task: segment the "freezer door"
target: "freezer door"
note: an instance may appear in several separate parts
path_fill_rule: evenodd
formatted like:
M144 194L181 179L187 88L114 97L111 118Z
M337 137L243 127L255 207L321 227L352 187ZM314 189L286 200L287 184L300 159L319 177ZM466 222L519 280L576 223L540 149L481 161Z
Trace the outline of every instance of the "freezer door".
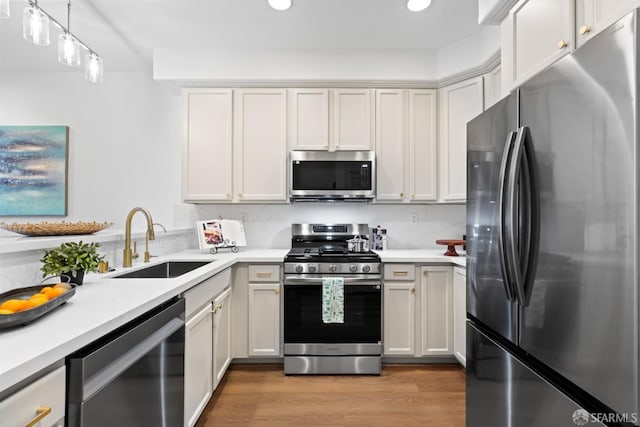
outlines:
M508 339L516 340L516 304L510 300L512 292L509 280L505 278L504 265L501 265L500 232L500 204L507 201L501 199L501 192L508 153L517 125L517 100L515 95L510 95L468 123L467 128L467 226L466 230L467 242L467 310L469 314Z
M529 128L536 159L540 205L539 258L529 305L521 310L520 347L605 404L619 413L638 413L637 328L636 306L637 210L637 146L636 125L637 81L634 52L637 47L634 15L630 15L592 39L579 49L520 88L520 124Z
M468 323L467 328L467 350L466 427L567 427L573 425L585 425L587 420L583 424L578 423L588 415L575 403L525 366L509 353ZM602 425L598 423L588 423L589 426Z

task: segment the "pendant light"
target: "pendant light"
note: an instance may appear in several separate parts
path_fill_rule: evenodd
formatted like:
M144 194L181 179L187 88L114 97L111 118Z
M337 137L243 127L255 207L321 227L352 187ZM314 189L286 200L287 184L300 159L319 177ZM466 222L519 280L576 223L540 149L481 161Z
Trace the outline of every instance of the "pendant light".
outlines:
M85 65L84 78L93 83L103 83L103 62L101 58L96 54L91 51L87 55L85 59Z
M67 27L63 34L58 35L58 61L65 65L76 67L80 65L80 45L77 39L70 33L70 22L71 0L68 1Z
M0 0L0 19L10 18L10 0Z
M292 0L268 0L268 3L273 9L281 11L286 10L291 7L292 4Z
M24 39L34 44L46 46L50 44L49 33L49 16L41 10L38 5L36 0L35 3L30 2L29 6L25 7L23 14L23 35Z
M407 7L410 11L415 12L419 12L424 10L430 6L431 2L431 0L408 0L407 3Z

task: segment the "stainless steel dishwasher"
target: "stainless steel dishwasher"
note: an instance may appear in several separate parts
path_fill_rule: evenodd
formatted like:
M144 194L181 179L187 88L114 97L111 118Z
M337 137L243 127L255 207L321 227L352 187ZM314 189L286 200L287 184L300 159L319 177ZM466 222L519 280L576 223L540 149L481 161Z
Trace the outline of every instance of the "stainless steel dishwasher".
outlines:
M69 356L67 360L67 409L66 414L67 426L99 427L104 426L179 426L183 424L184 400L184 314L185 306L184 299L175 299L158 307Z

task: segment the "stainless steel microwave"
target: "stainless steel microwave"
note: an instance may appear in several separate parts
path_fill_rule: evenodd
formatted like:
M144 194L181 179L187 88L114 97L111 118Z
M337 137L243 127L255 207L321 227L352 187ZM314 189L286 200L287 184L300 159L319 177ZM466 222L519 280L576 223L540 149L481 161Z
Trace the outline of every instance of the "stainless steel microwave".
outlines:
M344 151L336 152L314 151L291 151L289 165L289 180L290 186L289 195L292 201L303 200L359 200L366 201L375 198L375 153L371 151Z

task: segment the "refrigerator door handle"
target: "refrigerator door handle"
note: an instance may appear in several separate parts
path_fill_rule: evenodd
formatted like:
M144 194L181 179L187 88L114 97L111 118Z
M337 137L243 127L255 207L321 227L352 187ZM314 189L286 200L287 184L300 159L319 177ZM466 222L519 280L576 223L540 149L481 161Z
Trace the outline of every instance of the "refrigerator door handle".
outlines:
M498 213L498 243L500 264L506 296L509 301L516 301L516 296L512 286L510 263L507 258L508 254L506 243L506 237L508 233L506 226L507 205L510 203L509 199L508 172L513 151L514 143L516 139L517 132L510 132L507 137L501 161L499 176Z
M533 286L537 261L539 234L539 198L538 194L534 155L527 127L520 127L518 131L510 169L508 175L508 190L510 194L510 202L507 208L507 239L506 246L512 277L516 290L515 295L520 306L528 306ZM516 237L516 226L519 232Z

